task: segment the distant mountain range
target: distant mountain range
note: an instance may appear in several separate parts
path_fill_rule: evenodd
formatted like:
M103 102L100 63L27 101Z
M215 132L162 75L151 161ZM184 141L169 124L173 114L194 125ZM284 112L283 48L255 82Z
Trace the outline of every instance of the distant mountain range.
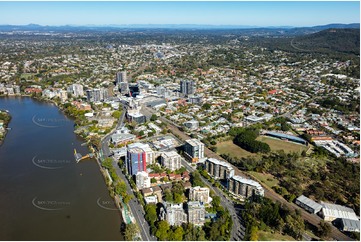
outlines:
M120 25L91 25L79 26L75 25L53 26L45 26L36 24L22 25L0 25L0 31L85 31L89 30L106 31L115 31L125 29L195 29L193 30L200 29L234 29L255 30L260 29L264 30L266 29L278 31L283 30L287 34L299 34L310 33L320 31L325 29L334 28L353 28L360 29L360 23L353 23L351 24L331 24L318 26L308 27L277 26L272 26L264 27L244 25L208 25L186 24L142 24Z

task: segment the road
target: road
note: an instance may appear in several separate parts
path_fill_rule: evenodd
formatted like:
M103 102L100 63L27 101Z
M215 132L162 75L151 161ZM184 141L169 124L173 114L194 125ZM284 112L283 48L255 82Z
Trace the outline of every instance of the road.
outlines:
M244 238L245 230L245 229L240 220L240 218L237 214L236 210L235 210L233 202L225 197L222 191L220 191L217 187L213 187L211 183L206 179L202 176L200 176L202 182L206 184L210 189L215 194L220 197L222 207L227 208L231 216L233 221L233 225L231 233L231 239L232 241L236 241ZM182 165L190 172L195 171L195 167L194 169L188 162L183 159L182 160ZM243 231L243 236L242 234L240 231Z
M145 220L145 213L142 206L139 203L135 197L129 201L128 205L136 221L139 226L141 237L143 241L156 241L155 237L150 235L150 229L148 224ZM108 146L111 136L115 131L115 130L123 125L125 117L125 108L123 112L119 119L115 129L103 138L101 142L101 146L102 152L104 157L109 157L110 153L109 146ZM126 182L127 190L127 194L133 194L133 192L129 183L129 182L118 165L117 161L113 159L113 166L119 178Z
M290 209L294 210L296 209L300 209L303 219L313 225L318 227L319 224L322 219L316 215L308 213L307 211L301 209L295 204L289 202L275 192L264 187L265 191L265 197L267 197L274 201L277 201L285 205ZM159 117L159 119L165 123L171 131L174 134L178 135L182 140L190 139L190 137L180 130L164 117ZM332 224L332 230L330 235L333 239L341 241L348 241L353 240L341 232L335 227ZM222 157L205 147L205 156L208 157L215 158L220 160L225 161ZM235 171L235 174L245 177L251 178L255 180L255 178L251 177L247 174L241 171L236 167L232 165ZM143 107L142 111L147 112L151 114L156 112L149 108ZM228 208L232 206L224 206ZM232 231L232 239L233 235L234 231ZM147 115L146 113L143 114Z
M242 239L243 239L245 229L243 229L243 236L241 234L240 230L242 231L243 226L240 220L240 217L238 217L232 201L227 199L224 195L224 193L217 188L212 186L212 185L208 180L201 176L200 176L202 180L216 195L220 197L222 206L228 209L228 211L229 211L233 221L233 225L231 233L231 239L232 241L236 241ZM162 117L158 118L165 123L172 125L173 129L178 130L178 132L173 132L176 133L183 141L189 139L191 139L192 138L182 132L176 127L166 119ZM195 170L188 162L183 159L182 158L182 163L185 168L189 171L191 171L191 172ZM143 106L141 112L145 115L149 117L152 115L153 111ZM214 157L210 152L214 153L205 147L205 153L207 157Z

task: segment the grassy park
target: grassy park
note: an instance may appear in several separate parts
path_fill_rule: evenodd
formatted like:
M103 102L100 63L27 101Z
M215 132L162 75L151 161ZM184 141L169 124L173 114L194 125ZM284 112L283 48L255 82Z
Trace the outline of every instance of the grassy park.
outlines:
M258 234L258 240L261 241L292 241L296 240L292 237L287 235L283 235L279 233L276 232L274 233L263 231L259 231Z
M228 154L233 157L238 158L246 157L250 156L254 156L257 154L254 154L245 150L234 144L232 140L228 140L228 141L219 142L217 145L217 153L220 154Z
M274 187L272 186L277 186L279 182L278 181L273 175L266 173L262 173L251 171L248 172L248 173L256 178L261 182L270 188Z

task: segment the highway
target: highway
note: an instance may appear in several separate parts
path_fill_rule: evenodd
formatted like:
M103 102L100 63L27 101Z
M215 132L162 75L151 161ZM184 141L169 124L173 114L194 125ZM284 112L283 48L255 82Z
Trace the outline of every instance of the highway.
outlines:
M318 227L319 224L322 219L316 215L308 213L308 212L302 209L295 204L289 202L272 190L270 190L263 186L265 193L265 197L267 197L274 201L277 201L285 205L290 209L294 210L299 209L304 220L305 220L311 224ZM178 135L182 139L184 140L192 138L181 131L168 120L162 116L158 118L165 123L171 131L174 134ZM341 232L335 227L331 223L332 229L330 236L332 238L339 241L348 241L353 240ZM205 156L208 157L215 158L220 160L225 161L222 157L205 147ZM235 174L238 175L256 180L254 177L251 177L247 174L241 171L236 167L232 165L235 171ZM151 114L156 112L149 108L143 107L144 114L147 115L146 112ZM232 230L232 239L234 234L234 230L237 231L237 229L235 228ZM222 196L219 196L225 200L221 191ZM234 206L224 206L228 208ZM231 213L232 209L229 209ZM220 193L215 193L218 194ZM233 217L233 212L232 215Z
M128 205L137 223L140 230L142 241L156 241L157 239L153 236L150 235L150 229L148 224L145 220L145 213L142 206L137 200L137 198L133 197L135 198L131 199ZM104 157L109 157L110 153L109 146L108 146L111 136L115 131L117 129L123 125L125 117L125 105L124 110L120 118L119 119L115 129L107 135L101 140L101 147ZM126 182L127 190L127 194L133 194L133 192L129 183L129 182L118 165L118 161L113 159L113 166L119 178Z

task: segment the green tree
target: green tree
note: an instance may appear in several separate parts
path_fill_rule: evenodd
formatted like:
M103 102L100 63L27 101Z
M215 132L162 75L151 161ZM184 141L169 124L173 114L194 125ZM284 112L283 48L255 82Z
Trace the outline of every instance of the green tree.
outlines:
M156 205L152 204L149 204L145 206L145 213L146 211L145 219L152 224L154 224L154 223L157 219Z
M126 187L126 183L123 181L117 181L117 183L116 181L114 185L115 191L116 193L123 196L124 198L127 194Z
M136 224L130 223L131 224L127 224L124 231L124 237L126 241L133 241L135 237L139 230Z
M200 228L198 235L197 241L206 241L206 234L204 230Z
M112 158L108 158L110 157L106 158L105 158L102 163L102 166L108 169L109 169L113 168L112 163Z
M167 221L159 221L157 225L157 230L155 234L155 235L159 240L163 241L168 240L168 232L170 227Z
M173 202L173 196L170 190L168 189L166 189L164 193L165 200L168 202Z
M254 225L254 226L251 227L250 236L250 241L257 241L258 239L258 227Z
M219 196L215 196L214 198L213 196L212 205L215 209L217 212L217 210L220 206L220 201L221 201Z
M156 121L158 118L156 114L152 114L151 119L150 117L150 121Z
M183 194L175 193L174 194L174 202L178 204L183 202L184 199Z
M323 220L321 220L319 224L319 228L318 233L320 236L320 237L325 238L329 236L331 232L332 228L330 224L329 224Z
M122 113L123 112L121 112L117 110L113 112L112 117L117 118L115 119L119 119Z
M172 235L172 239L175 241L182 241L184 233L184 231L182 227L180 226L178 226L174 231Z
M127 204L128 204L130 200L134 198L134 196L129 194L126 194L123 198L124 203Z

